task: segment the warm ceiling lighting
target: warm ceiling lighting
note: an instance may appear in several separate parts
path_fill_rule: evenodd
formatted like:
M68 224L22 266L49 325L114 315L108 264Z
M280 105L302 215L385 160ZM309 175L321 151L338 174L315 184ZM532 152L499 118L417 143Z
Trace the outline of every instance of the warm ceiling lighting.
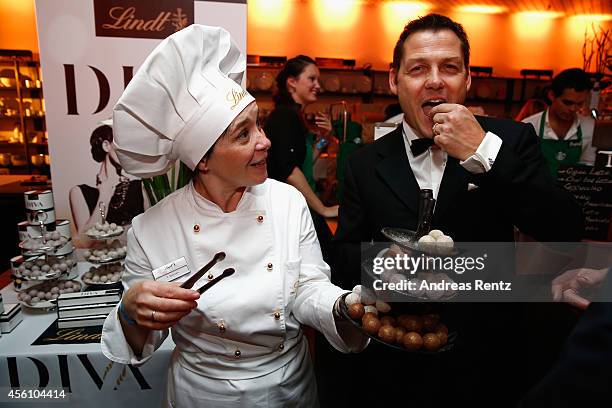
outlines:
M455 11L462 13L469 13L490 14L499 14L507 12L507 8L502 6L482 5L466 5L455 8Z
M391 12L395 13L399 17L404 17L408 18L417 16L428 11L431 7L431 5L427 3L415 1L410 2L400 1L390 1L383 3L383 7Z
M291 6L292 6L291 2L284 0L251 0L247 2L248 11L247 13L249 22L253 22L256 26L264 27L283 28L288 20Z
M571 16L573 17L571 18L575 19L587 21L607 21L612 20L612 14L582 14L578 15Z
M555 11L532 11L528 12L523 12L517 13L517 15L523 18L530 19L552 19L564 16L564 13Z
M356 0L315 0L313 3L315 15L320 27L324 30L333 30L351 28L354 26L361 9L361 4Z

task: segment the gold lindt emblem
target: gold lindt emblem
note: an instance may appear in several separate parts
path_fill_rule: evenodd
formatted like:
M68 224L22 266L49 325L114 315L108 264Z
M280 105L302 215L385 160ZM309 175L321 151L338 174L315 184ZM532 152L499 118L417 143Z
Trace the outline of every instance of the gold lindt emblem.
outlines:
M240 90L240 91L233 89L227 94L227 101L231 103L232 105L230 109L234 109L247 94L248 93L244 90Z

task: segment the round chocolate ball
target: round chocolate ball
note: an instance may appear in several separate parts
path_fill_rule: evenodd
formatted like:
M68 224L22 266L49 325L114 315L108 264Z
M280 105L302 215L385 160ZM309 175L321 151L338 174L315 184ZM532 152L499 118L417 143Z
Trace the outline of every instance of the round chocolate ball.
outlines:
M391 316L385 316L380 319L383 326L386 325L395 326L396 324L396 320Z
M402 339L406 333L406 331L404 327L398 326L400 327L395 327L395 340L397 343L401 343L402 341Z
M437 324L434 330L434 332L442 332L448 335L448 331L449 332L447 327L444 323L441 323Z
M363 317L365 313L365 309L363 305L360 303L353 303L355 304L351 304L348 308L348 313L351 318L355 320L359 320Z
M447 333L441 331L435 333L438 337L440 340L441 346L444 346L448 341L448 337Z
M395 330L393 326L387 325L382 325L378 331L378 337L383 341L388 343L392 343L395 342Z
M435 333L428 333L423 336L423 346L426 350L431 351L436 351L440 348L442 344L440 339L438 335Z
M409 332L421 332L421 331L423 327L423 321L421 317L420 316L412 315L408 315L407 317L402 320L401 325Z
M365 319L362 324L363 329L369 334L372 335L376 335L381 327L381 324L379 319L375 317L370 317L372 318Z
M423 339L419 333L415 332L409 332L404 335L402 339L402 343L406 349L411 350L411 351L420 349L423 345Z
M431 332L434 331L434 330L437 325L439 321L439 316L434 314L426 314L422 316L423 327L423 331L427 332Z

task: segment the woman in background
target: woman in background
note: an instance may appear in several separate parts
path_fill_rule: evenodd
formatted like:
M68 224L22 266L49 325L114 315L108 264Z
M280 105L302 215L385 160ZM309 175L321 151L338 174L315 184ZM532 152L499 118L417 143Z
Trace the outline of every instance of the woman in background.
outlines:
M92 132L90 140L92 158L101 165L97 175L95 188L86 184L82 184L72 187L69 194L69 199L73 220L76 230L80 233L86 231L101 220L99 209L101 203L104 203L107 222L124 226L130 224L133 217L143 212L145 205L141 180L131 180L124 176L122 167L119 162L113 146L113 132L110 121L106 121Z
M307 158L307 136L310 128L319 134L320 138L313 148L313 157L317 157L325 145L324 141L331 137L333 131L330 117L319 111L314 116L314 123L309 126L305 119L304 110L306 106L317 101L317 95L320 91L319 78L320 74L314 60L308 56L300 55L288 60L276 77L277 91L274 97L275 108L269 116L264 127L266 134L272 143L268 159L268 177L287 183L298 189L304 196L310 209L325 261L330 264L333 251L331 247L332 234L325 220L327 218L335 218L338 214L338 206L325 206L313 190L313 186L309 181L312 177L312 157Z

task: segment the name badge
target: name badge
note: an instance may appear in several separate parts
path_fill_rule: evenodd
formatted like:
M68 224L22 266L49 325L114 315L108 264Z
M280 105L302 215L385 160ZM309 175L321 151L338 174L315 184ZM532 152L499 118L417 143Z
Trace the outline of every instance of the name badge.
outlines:
M190 273L190 270L185 258L186 257L181 257L169 263L157 268L152 271L153 276L156 281L171 282L185 275Z

